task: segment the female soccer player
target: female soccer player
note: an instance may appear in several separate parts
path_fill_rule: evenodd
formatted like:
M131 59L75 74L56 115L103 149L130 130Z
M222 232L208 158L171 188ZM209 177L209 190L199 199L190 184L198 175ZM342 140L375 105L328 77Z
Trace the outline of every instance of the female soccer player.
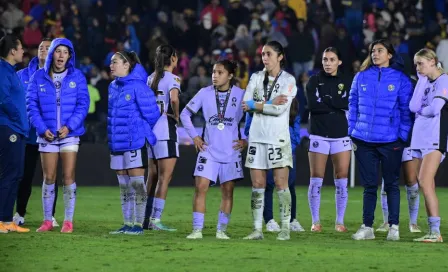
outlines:
M238 66L230 60L220 60L214 64L212 77L213 85L202 89L193 97L181 114L181 120L188 134L194 141L195 146L198 151L197 161L194 173L196 186L193 204L193 232L186 237L190 239L201 239L206 207L206 195L210 184L216 184L219 178L222 196L218 219L216 239L230 239L226 233L233 205L233 193L235 181L243 178L242 159L241 151L247 146L246 140L242 140L239 129L239 123L244 114L240 107L245 91L231 84ZM198 135L191 121L191 116L197 113L202 108L206 125L202 137Z
M90 100L86 80L82 72L75 68L75 52L72 44L67 38L53 39L49 49L44 68L37 70L31 78L27 93L27 108L30 121L37 131L43 174L42 197L44 220L37 232L45 232L53 229L52 220L52 214L55 195L55 184L59 155L62 161L63 179L64 186L63 191L65 211L65 217L61 233L73 233L73 217L75 206L76 193L75 170L77 154L79 147L79 137L85 133L84 122L88 111Z
M290 110L289 123L289 128L293 160L293 167L290 169L288 179L288 185L291 196L291 209L290 230L294 232L301 232L305 231L297 219L296 220L297 211L295 183L296 179L296 148L300 143L300 123L301 119L299 113L299 104L297 99L293 99ZM273 175L273 171L272 169L267 172L267 182L265 190L265 204L263 212L263 217L266 224L266 230L269 232L280 232L280 227L273 217L273 195L275 184ZM246 116L245 132L246 136L249 136L249 131L252 120L251 114L247 113ZM282 95L277 97L273 101L273 105L280 105L287 102L287 97Z
M364 62L359 73L355 77L352 84L349 99L349 134L352 138L355 153L359 168L361 182L364 187L363 206L363 223L359 230L351 237L356 240L375 239L373 231L374 213L377 199L378 179L378 167L381 165L387 196L389 211L389 221L390 227L386 240L399 240L399 216L400 202L399 179L403 149L408 138L412 123L409 108L409 104L412 92L412 86L409 78L399 69L394 47L387 41L382 39L373 42L369 47L369 55Z
M296 97L297 89L295 79L292 75L282 70L285 62L285 55L283 47L276 41L270 41L262 48L262 59L266 70L253 74L247 87L242 105L244 111L253 113L253 118L249 133L249 147L245 165L250 169L253 188L252 189L251 205L254 223L254 231L244 239L256 240L263 239L262 226L264 203L264 195L266 184L266 174L268 169L273 169L274 181L278 192L280 208L281 230L277 237L278 240L290 240L291 195L288 187L289 167L293 166L289 127L289 111L292 100ZM282 94L287 96L287 102L281 105L273 105L271 101Z
M147 74L140 62L135 52L121 52L115 53L112 57L110 66L111 74L115 79L109 86L108 125L108 142L111 153L111 169L116 170L119 182L124 226L110 234L123 234L138 235L143 234L143 223L147 196L144 175L147 164L147 153L146 142L153 146L156 142L156 138L152 130L160 116L153 91L146 84Z
M410 110L416 114L415 122L412 133L411 146L413 153L414 160L418 165L418 180L425 199L425 203L428 219L429 230L428 234L420 238L413 240L419 242L444 242L440 233L440 219L438 199L435 192L435 183L434 178L440 164L444 158L447 149L448 131L448 109L447 105L448 97L448 75L444 74L442 66L438 60L436 54L431 49L422 49L415 54L414 60L419 78L418 82L409 106Z
M178 144L177 125L179 121L179 108L180 78L172 73L178 62L178 57L174 48L169 45L161 45L156 49L155 63L155 72L148 79L148 84L154 92L157 98L157 103L161 115L154 128L154 132L157 139L156 145L151 147L149 152L149 172L147 181L148 197L146 210L144 227L150 229L168 231L176 231L176 229L169 228L161 222L161 217L163 212L168 191L168 186L171 180L175 165L178 157L179 157Z
M348 103L349 89L352 81L352 77L345 75L338 68L342 64L339 51L333 47L329 47L324 50L322 59L323 71L311 77L306 87L306 94L310 116L310 143L309 147L310 183L308 193L308 200L312 218L312 224L311 231L316 232L322 232L322 226L320 220L320 211L321 189L325 172L328 157L330 154L333 165L334 173L336 212L335 229L338 233L348 231L344 224L344 217L348 198L347 181L351 152L351 141L348 135L348 124L346 114L348 107Z

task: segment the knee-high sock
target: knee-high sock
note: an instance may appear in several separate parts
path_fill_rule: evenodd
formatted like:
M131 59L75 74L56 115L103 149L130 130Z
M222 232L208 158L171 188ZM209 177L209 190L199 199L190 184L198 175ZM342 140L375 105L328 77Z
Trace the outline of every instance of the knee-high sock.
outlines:
M43 210L44 220L52 220L52 214L53 206L55 195L55 184L48 184L47 185L45 181L43 181L42 190L42 202Z
M73 184L66 186L63 187L64 206L65 208L65 217L64 221L67 221L72 222L75 208L76 198L76 183L73 183Z
M320 218L319 214L321 197L321 188L323 183L323 179L321 178L312 177L311 179L310 177L310 183L308 193L308 200L311 213L312 217L312 223L315 224L320 222Z
M264 206L264 195L265 189L263 188L252 188L251 205L254 227L255 230L262 231L263 214Z
M123 216L124 224L128 225L132 225L133 221L133 209L131 214L131 201L130 203L131 197L131 190L130 192L131 187L128 175L117 175L118 181L119 181L120 193L120 197L122 208L122 212Z
M135 215L134 224L142 226L141 225L143 224L146 206L147 200L146 186L145 183L144 176L137 176L133 177L130 177L130 183L135 192Z
M291 194L288 187L287 189L279 190L277 191L279 200L280 215L281 221L281 229L284 230L289 230L290 228L291 212Z
M417 183L412 186L405 186L407 195L408 207L409 208L410 224L417 224L417 220L419 209L419 188L418 183Z
M346 177L342 179L335 179L334 181L336 189L335 196L336 208L336 212L337 216L336 219L336 223L339 224L344 225L344 218L347 205L348 197L348 192L347 185L348 181Z

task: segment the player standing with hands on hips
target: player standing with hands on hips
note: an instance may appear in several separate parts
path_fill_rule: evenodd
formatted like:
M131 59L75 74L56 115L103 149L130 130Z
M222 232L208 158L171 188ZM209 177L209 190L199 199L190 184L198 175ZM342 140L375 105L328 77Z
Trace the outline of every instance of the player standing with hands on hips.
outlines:
M288 187L289 167L293 167L292 153L289 130L289 112L291 104L297 93L296 82L294 77L281 69L285 63L285 54L282 45L276 41L270 41L262 48L262 59L265 69L252 75L246 91L242 105L244 111L252 113L253 117L249 133L249 146L245 165L250 169L252 184L252 192L251 203L254 225L254 231L243 239L256 240L263 239L262 227L267 170L273 169L274 179L279 199L281 224L281 230L277 237L278 240L290 240L291 195ZM273 100L282 95L286 96L282 105L273 105Z
M188 134L194 141L195 147L199 151L194 172L196 187L193 203L193 232L186 237L190 239L201 239L206 207L206 196L210 183L215 184L219 181L222 195L216 234L216 239L230 239L226 233L233 205L233 193L235 185L235 181L243 178L242 159L241 151L246 147L247 142L241 138L239 123L244 114L240 107L245 91L231 84L236 71L237 65L229 60L219 60L214 65L212 77L213 85L201 89L191 100L181 114L181 120ZM202 108L206 125L202 137L198 135L190 117Z

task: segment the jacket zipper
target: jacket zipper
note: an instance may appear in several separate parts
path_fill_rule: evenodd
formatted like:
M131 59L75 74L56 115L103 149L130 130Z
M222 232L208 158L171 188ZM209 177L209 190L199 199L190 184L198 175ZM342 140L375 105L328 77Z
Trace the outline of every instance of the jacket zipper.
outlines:
M381 77L382 71L381 73L381 68L379 68L378 81L377 88L375 89L374 98L373 116L374 119L375 117L376 110L377 96L380 85ZM373 120L372 120L369 131L369 136L370 138L371 133L372 135Z

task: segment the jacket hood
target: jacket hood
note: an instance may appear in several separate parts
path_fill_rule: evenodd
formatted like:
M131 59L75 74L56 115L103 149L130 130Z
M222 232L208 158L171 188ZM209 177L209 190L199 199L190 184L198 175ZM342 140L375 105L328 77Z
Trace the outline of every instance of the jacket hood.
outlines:
M144 68L141 64L137 63L131 73L124 77L122 77L116 78L116 82L119 84L124 84L127 82L134 80L140 80L146 83L146 82L148 75Z
M28 65L28 71L30 76L36 71L39 69L39 61L38 57L34 57L33 60L32 58Z
M405 73L405 65L404 61L402 57L399 53L396 53L392 58L390 63L391 63L389 67L391 68L402 72Z
M70 40L69 40L65 38L57 38L52 41L49 50L45 63L44 67L44 71L48 73L51 67L53 60L53 56L54 52L58 46L62 45L68 47L70 52L71 57L68 60L66 64L66 68L75 68L75 53L73 45Z

